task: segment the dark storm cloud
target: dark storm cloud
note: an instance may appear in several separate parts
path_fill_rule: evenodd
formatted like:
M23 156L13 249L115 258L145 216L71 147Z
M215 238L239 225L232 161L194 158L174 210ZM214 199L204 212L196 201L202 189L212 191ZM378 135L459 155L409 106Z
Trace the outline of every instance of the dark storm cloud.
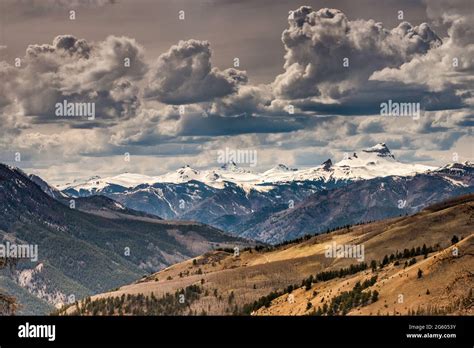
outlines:
M293 104L298 107L303 111L311 111L319 114L342 115L380 115L380 105L390 100L397 102L405 102L420 103L421 109L428 111L451 109L457 109L465 107L465 101L462 96L457 94L455 90L448 90L441 92L431 92L421 85L407 85L401 82L367 81L364 85L359 88L354 90L349 94L331 103L326 103L305 99L293 101Z
M457 126L460 127L467 127L467 128L471 127L471 131L473 126L474 128L474 112L470 112L472 113L465 115L465 117L457 122L456 123Z
M216 115L211 115L207 117L202 117L202 115L184 116L180 124L179 135L204 135L208 136L215 135L233 135L249 133L272 133L291 132L295 130L303 129L315 123L315 120L305 116L296 117L280 116L259 116L259 117L244 115L229 117L224 117Z

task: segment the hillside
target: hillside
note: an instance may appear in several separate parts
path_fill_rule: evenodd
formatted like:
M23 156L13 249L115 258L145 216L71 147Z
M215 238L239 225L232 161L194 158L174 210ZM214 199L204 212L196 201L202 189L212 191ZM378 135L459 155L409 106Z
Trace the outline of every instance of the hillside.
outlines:
M472 271L474 264L472 249L474 218L474 194L446 202L412 215L349 227L274 247L259 247L248 250L241 250L236 255L232 250L210 252L191 260L176 264L130 285L123 286L116 290L98 295L65 310L69 314L111 314L246 314L256 310L256 314L309 314L323 295L326 300L340 291L351 288L358 280L378 276L374 286L379 291L380 299L370 306L350 314L373 314L390 312L392 296L405 291L406 310L416 310L419 306L435 303L444 297L454 300L454 292L459 299L467 297L472 286ZM341 245L364 245L364 259L361 263L353 258L326 258L326 247L334 244ZM309 276L324 278L332 271L338 275L341 268L346 268L344 278L338 278L327 281L310 282L308 290L298 289ZM455 259L448 257L453 235L463 239L458 243L459 257ZM179 297L189 286L198 287L192 301L178 302ZM154 302L149 299L162 300L168 305L158 310L149 304ZM296 305L286 305L288 290L293 290ZM413 287L410 283L418 280L413 278L419 267L425 274ZM430 297L421 297L420 289L430 290ZM268 304L269 308L258 310L257 300L262 304ZM372 275L371 260L376 262L376 270ZM413 258L417 260L415 264L405 267ZM309 297L314 303L306 310ZM466 306L465 311L472 313L472 308ZM397 260L399 265L393 266ZM416 293L417 300L413 300Z
M314 284L309 288L301 287L291 292L291 301L288 293L274 299L268 307L261 307L253 315L324 315L329 311L336 298L346 292L352 292L357 282L361 284L373 277L377 277L375 284L367 287L363 292L368 294L368 300L365 304L361 297L357 306L352 298L352 304L345 304L342 300L338 306L339 313L333 309L333 314L360 315L442 315L446 314L459 315L474 315L474 298L472 292L474 284L473 274L474 264L474 234L455 244L431 255L425 259L423 255L415 257L416 263L410 266L405 266L402 262L397 265L393 262L377 271L367 270L360 272L353 276L344 277L342 281L338 278L324 282ZM372 296L375 290L378 294L377 300L373 301ZM326 312L322 309L328 305ZM421 276L418 275L421 270Z
M45 308L36 302L38 298L43 304L62 305L69 297L80 298L128 283L140 278L145 274L159 270L173 263L182 261L220 246L235 245L246 245L247 241L229 236L216 229L199 223L167 221L125 208L107 198L95 197L76 199L74 208L69 207L69 200L58 201L47 194L21 170L0 164L0 244L6 243L38 245L38 261L23 260L17 264L15 271L3 270L0 274L0 287L10 291L10 295L20 294L24 301L19 300L20 313L40 314L34 308ZM14 284L18 285L27 290L36 300L26 298L24 293L18 293ZM25 303L35 303L33 307Z

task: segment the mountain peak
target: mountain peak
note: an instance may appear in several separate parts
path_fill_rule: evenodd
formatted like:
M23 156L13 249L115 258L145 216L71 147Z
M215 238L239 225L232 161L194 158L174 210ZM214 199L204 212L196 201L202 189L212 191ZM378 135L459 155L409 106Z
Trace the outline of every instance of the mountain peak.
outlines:
M279 164L273 168L275 169L273 170L283 172L294 171L294 169L292 169L287 166L283 164Z
M394 155L390 152L389 148L387 147L385 143L379 143L369 148L362 150L363 152L368 153L375 153L380 157L389 157L393 159L395 159Z
M182 167L177 170L177 173L181 175L187 175L191 173L196 174L200 173L199 172L198 170L194 169L188 165L186 163L186 165Z
M221 167L221 169L225 170L229 170L230 171L234 170L238 168L237 164L232 160L227 163L223 164Z
M325 161L320 165L322 165L324 170L328 170L332 167L333 163L332 163L331 159L329 159Z

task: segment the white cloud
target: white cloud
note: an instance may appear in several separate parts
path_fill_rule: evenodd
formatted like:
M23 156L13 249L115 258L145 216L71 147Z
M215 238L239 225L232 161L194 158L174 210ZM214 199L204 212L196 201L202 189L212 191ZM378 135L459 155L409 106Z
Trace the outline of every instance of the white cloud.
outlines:
M444 39L444 43L440 47L430 50L427 54L414 57L412 60L396 68L391 68L387 67L380 71L375 72L371 77L372 80L390 81L397 81L409 84L413 84L424 85L430 90L439 92L453 89L464 91L473 91L474 81L474 16L470 17L459 15L450 15L444 17L445 22L449 24L448 37Z
M94 44L90 44L71 35L61 35L54 39L53 44L31 45L26 49L26 56L22 59L21 66L16 68L8 67L16 71L9 80L9 92L18 102L26 116L32 116L34 122L51 123L63 121L56 118L54 112L55 104L66 99L71 102L88 102L96 104L96 122L105 122L121 118L129 118L133 115L139 104L138 88L131 83L140 80L147 70L143 50L133 39L109 36L105 41ZM74 125L77 120L67 119ZM126 63L126 59L130 59L130 67Z
M386 67L397 67L409 60L417 54L424 54L431 48L441 44L440 40L426 23L414 27L405 21L392 30L385 29L382 24L371 20L358 20L350 21L343 12L335 9L322 9L316 12L309 7L304 6L290 13L289 20L289 28L283 32L282 38L286 51L284 68L285 72L277 77L274 83L275 93L278 97L292 99L314 97L338 99L354 89L366 84L369 77L373 72ZM348 67L343 66L344 58L348 58Z
M237 91L239 85L247 82L247 78L246 73L232 68L221 71L211 65L211 50L208 41L188 40L186 41L181 41L176 45L172 46L169 51L161 55L154 66L149 78L148 88L146 90L146 96L150 98L155 98L162 102L170 104L186 104L207 101L234 93Z

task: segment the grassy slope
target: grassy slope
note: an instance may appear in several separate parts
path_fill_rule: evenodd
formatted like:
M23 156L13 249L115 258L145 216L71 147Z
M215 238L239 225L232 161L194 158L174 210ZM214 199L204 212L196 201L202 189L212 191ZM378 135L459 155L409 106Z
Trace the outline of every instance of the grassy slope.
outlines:
M167 292L171 292L189 285L200 283L204 279L203 289L210 292L190 307L199 312L203 309L212 314L225 314L236 305L240 307L270 293L274 290L280 290L291 284L300 284L303 279L324 270L341 268L358 262L353 259L333 259L324 257L325 246L333 242L340 244L363 244L365 248L365 260L368 264L372 260L381 261L385 255L421 246L425 244L429 246L440 245L440 249L447 248L454 233L465 238L460 244L464 248L471 243L474 223L474 194L467 199L459 200L436 209L426 210L412 216L396 218L336 231L330 234L320 235L299 243L279 247L272 251L263 252L247 251L243 252L237 257L225 252L214 252L205 254L195 259L196 265L191 260L171 266L162 271L133 284L122 287L116 291L98 295L93 298L113 297L125 294L154 294L159 296ZM437 274L437 281L444 286L449 286L453 272L450 268L440 267L426 273ZM384 277L392 277L388 267L380 276L376 286L381 286ZM264 314L293 314L292 310L288 311L275 309ZM349 287L356 278L332 281L341 285L349 282ZM410 269L400 275L410 280L412 275ZM229 305L228 297L233 290L236 299ZM472 256L468 256L463 260L472 268ZM374 304L373 308L366 308L373 314L380 310ZM385 304L385 294L381 290L381 298L378 302ZM338 291L337 284L327 291ZM397 282L391 280L396 293ZM402 288L406 285L402 282L398 285ZM217 298L212 294L217 289ZM414 269L419 265L426 265L420 261ZM466 287L460 286L465 293ZM203 274L197 274L200 268ZM305 308L307 300L303 301Z
M269 308L261 308L254 314L259 315L305 315L312 314L317 307L321 306L325 303L329 304L331 298L338 295L344 291L350 291L358 281L362 282L376 274L378 278L376 284L366 290L377 290L379 294L379 300L364 307L353 308L348 315L405 315L421 309L426 315L428 309L445 310L447 314L472 315L474 311L472 304L472 296L470 306L463 305L456 302L470 296L469 290L474 286L472 270L474 269L474 236L472 234L455 245L459 251L459 256L454 256L450 247L433 254L426 259L421 256L417 257L417 263L404 269L403 263L398 266L390 265L376 272L369 270L347 277L314 284L309 291L302 288L292 291L294 302L290 304L287 293L274 300ZM423 270L423 276L418 278L418 269ZM309 301L312 305L310 309L306 306Z

